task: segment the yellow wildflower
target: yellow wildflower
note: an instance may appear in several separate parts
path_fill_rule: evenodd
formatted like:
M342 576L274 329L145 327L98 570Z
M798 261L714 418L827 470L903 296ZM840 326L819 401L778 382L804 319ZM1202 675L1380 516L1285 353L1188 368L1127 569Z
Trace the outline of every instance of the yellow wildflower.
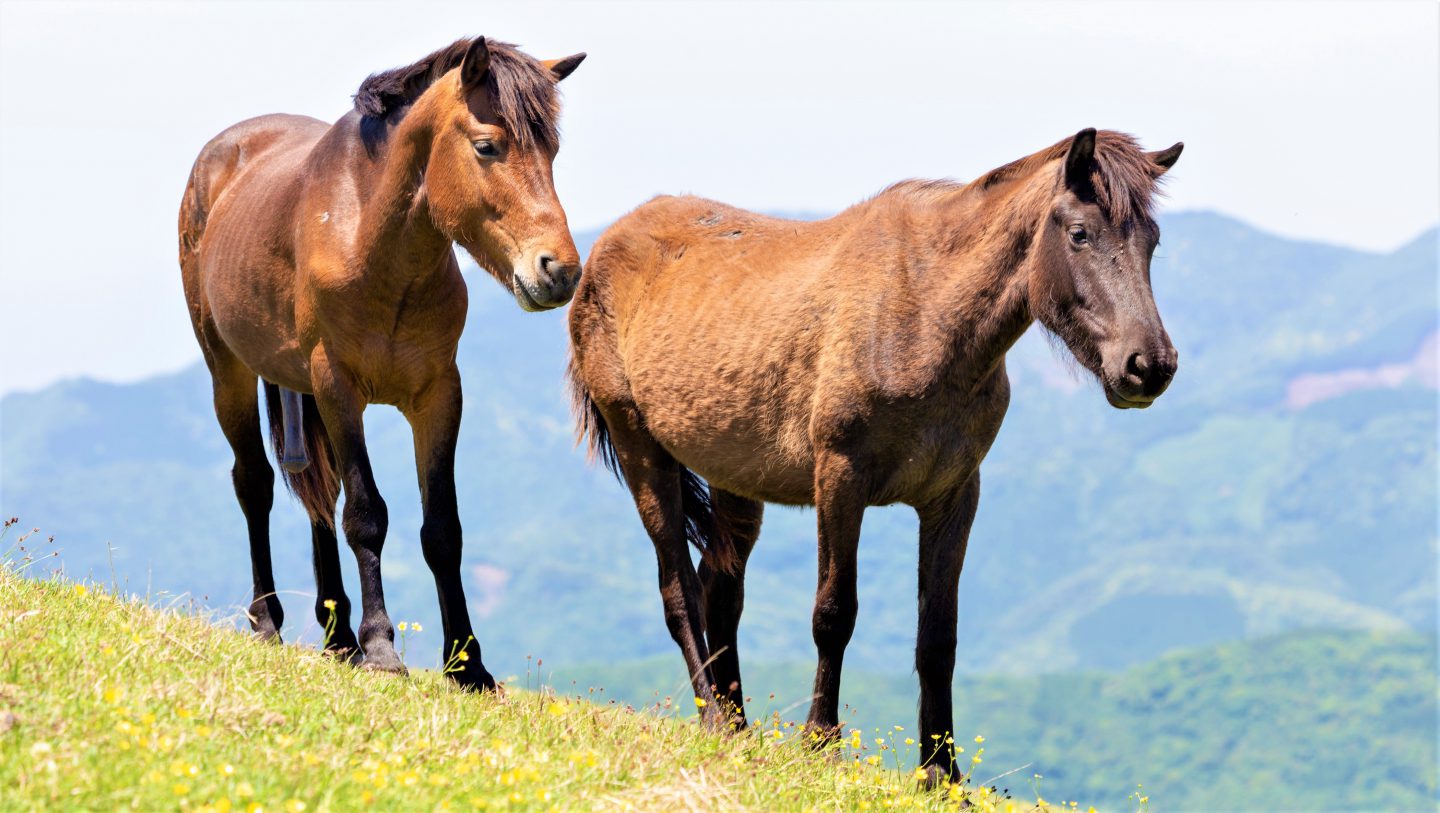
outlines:
M306 805L303 801L293 798L286 801L284 805L284 808L287 813L303 813L306 809Z
M336 607L336 601L332 599L326 599L323 603L324 607L329 610L334 610Z

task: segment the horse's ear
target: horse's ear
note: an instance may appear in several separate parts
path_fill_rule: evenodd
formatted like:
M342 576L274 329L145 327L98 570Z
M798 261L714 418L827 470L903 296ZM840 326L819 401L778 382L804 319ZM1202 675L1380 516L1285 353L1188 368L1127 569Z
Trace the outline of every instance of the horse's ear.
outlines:
M1077 192L1088 190L1092 183L1091 178L1093 166L1096 132L1095 128L1086 128L1075 135L1069 147L1065 160L1064 170L1066 186Z
M1148 153L1148 155L1153 162L1161 168L1162 173L1169 170L1178 160L1183 150L1184 146L1183 142L1178 142L1164 150Z
M476 86L484 79L489 67L489 58L488 46L483 36L475 39L468 48L463 59L461 67L461 82L464 87L469 88Z
M581 52L563 58L542 61L542 65L551 72L556 82L560 81L566 78L583 62L588 54Z

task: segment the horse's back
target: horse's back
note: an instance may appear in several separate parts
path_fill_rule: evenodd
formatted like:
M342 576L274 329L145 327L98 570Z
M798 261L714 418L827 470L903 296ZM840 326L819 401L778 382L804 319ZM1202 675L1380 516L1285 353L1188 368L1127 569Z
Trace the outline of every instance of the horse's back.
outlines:
M309 117L285 114L273 114L249 119L228 127L213 138L202 148L193 166L182 207L181 234L197 240L203 232L210 213L236 177L259 161L276 154L307 152L329 128L328 124Z

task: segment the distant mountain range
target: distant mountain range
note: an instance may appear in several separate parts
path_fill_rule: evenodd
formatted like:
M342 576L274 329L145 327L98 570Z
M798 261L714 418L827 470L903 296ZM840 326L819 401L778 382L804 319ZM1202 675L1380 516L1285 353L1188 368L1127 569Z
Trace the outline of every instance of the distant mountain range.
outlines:
M1118 669L1184 647L1306 628L1433 631L1436 621L1436 231L1387 256L1282 239L1213 213L1167 215L1152 274L1161 310L1183 360L1172 390L1150 411L1117 412L1032 330L1011 353L1012 411L984 468L985 490L962 583L960 640L966 672L1030 673L1079 668ZM530 653L555 666L673 655L656 596L653 552L625 491L576 451L562 380L566 350L565 313L525 314L488 277L472 272L472 311L459 354L467 393L458 476L472 609L492 671L513 673ZM0 400L0 511L55 535L66 570L156 593L187 594L208 605L239 611L248 601L249 569L242 523L229 483L230 456L211 412L209 378L199 363L183 372L120 386L81 379ZM740 646L750 662L791 661L812 651L809 621L815 576L813 512L772 507L752 566ZM867 513L861 552L861 613L847 665L884 675L909 671L914 632L916 521L907 508ZM367 417L372 459L393 520L384 559L391 616L428 623L410 651L438 649L435 597L418 545L419 507L408 428L392 409L375 407ZM300 509L282 496L274 512L276 570L292 633L313 634L309 541Z

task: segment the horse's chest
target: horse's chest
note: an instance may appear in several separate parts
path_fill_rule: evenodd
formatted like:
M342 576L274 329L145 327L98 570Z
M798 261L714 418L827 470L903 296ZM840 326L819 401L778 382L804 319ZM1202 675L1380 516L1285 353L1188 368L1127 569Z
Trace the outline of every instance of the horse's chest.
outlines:
M349 284L328 286L317 294L311 330L333 364L338 364L363 383L372 402L403 404L453 363L460 333L463 329L466 309L464 291L435 291L432 286L393 286L393 291L364 280L355 280Z
M872 504L888 504L898 502L919 505L949 494L969 480L989 451L1003 419L1008 401L1008 386L987 387L969 398L951 397L878 408L869 423L864 443L867 457L875 468L872 483Z

